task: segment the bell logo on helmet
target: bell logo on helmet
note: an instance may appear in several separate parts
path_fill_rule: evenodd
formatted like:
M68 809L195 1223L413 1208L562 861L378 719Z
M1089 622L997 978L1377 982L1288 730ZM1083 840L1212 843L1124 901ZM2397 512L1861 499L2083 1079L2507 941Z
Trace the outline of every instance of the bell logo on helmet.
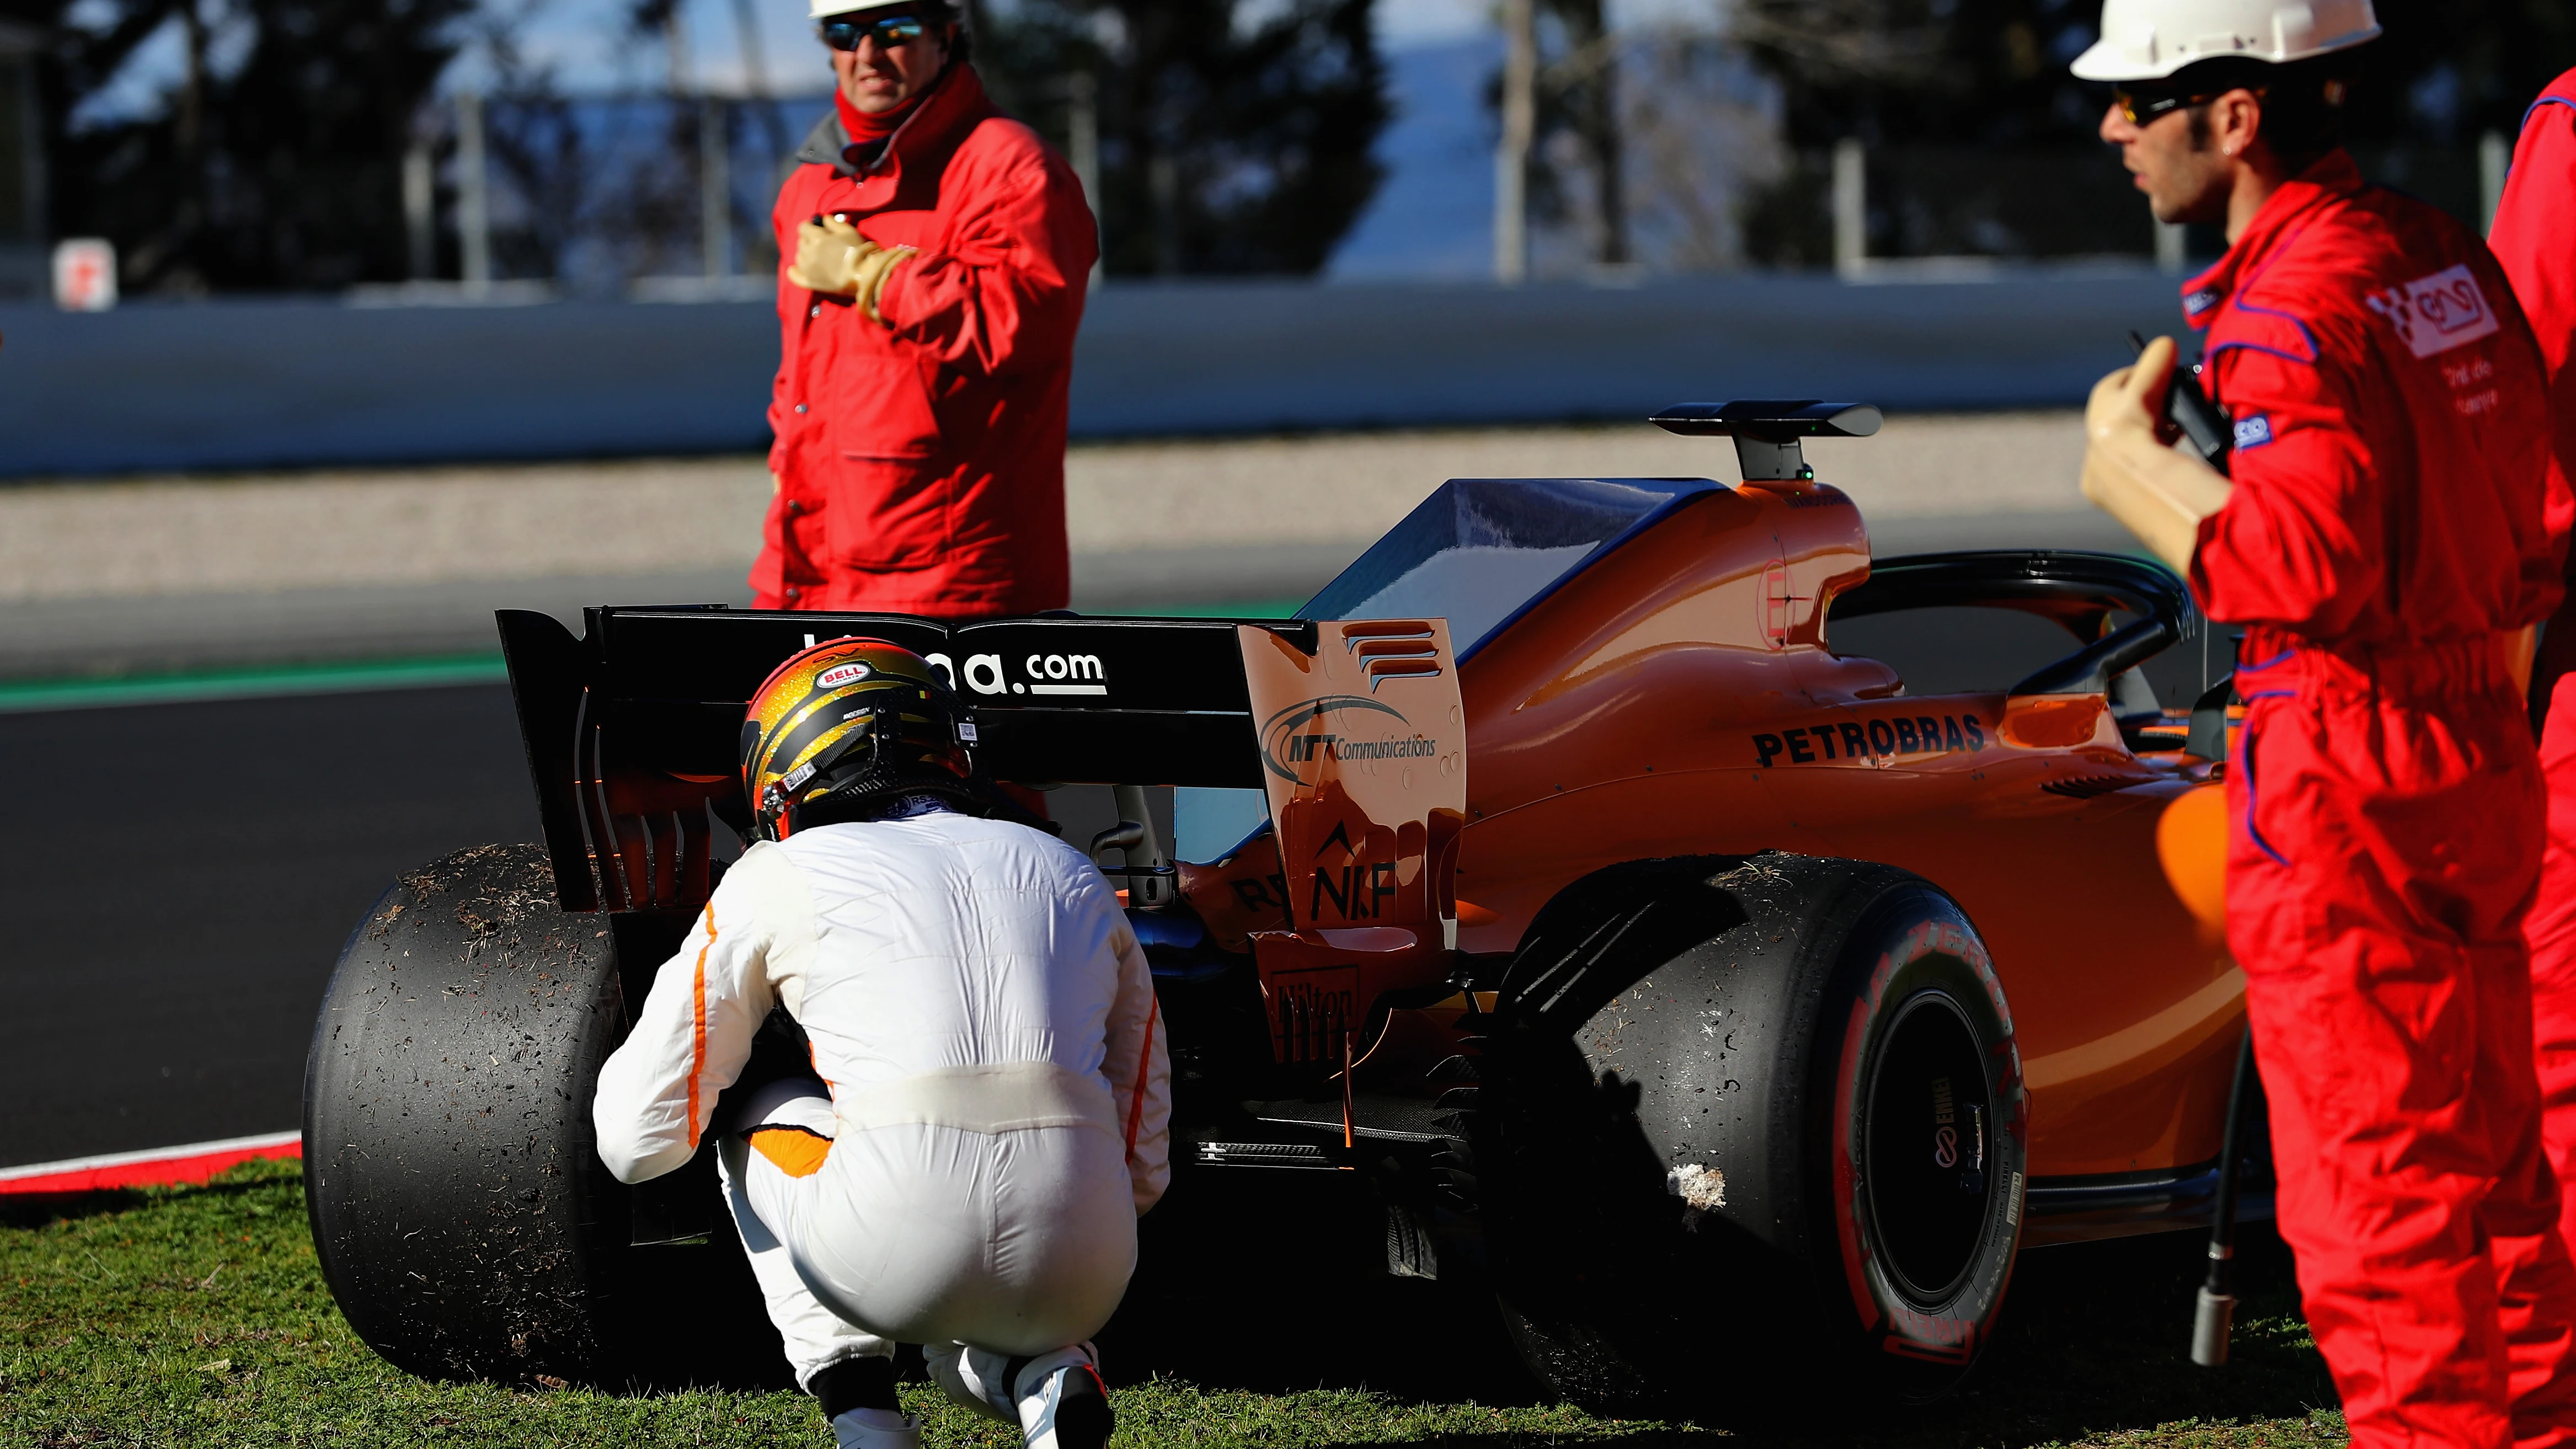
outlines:
M815 688L829 690L869 677L873 672L868 664L859 660L835 666L822 672L815 680Z

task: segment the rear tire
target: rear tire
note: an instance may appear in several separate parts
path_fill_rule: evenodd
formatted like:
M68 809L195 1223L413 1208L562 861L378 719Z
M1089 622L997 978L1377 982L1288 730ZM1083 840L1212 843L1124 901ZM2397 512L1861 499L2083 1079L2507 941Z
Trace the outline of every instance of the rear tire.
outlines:
M1707 1386L1711 1368L1794 1374L1823 1360L1880 1392L1914 1402L1955 1388L1989 1341L2016 1253L2022 1200L2024 1095L2008 1009L1983 947L1962 910L1932 884L1889 866L1772 854L1631 863L1580 880L1540 914L1506 976L1473 1123L1479 1192L1505 1315L1532 1371L1561 1394L1596 1410L1637 1410Z
M308 1210L325 1281L357 1334L397 1367L428 1378L776 1386L786 1369L734 1231L717 1204L711 1153L639 1190L617 1183L597 1156L590 1108L600 1066L628 1029L617 941L658 963L669 947L659 922L560 912L543 847L495 844L459 852L402 877L348 939L327 990L306 1065L303 1151ZM672 1246L630 1247L639 1238L689 1236L704 1236Z
M491 846L460 852L403 877L348 940L331 980L307 1061L303 1150L309 1215L325 1278L355 1331L393 1364L428 1378L592 1378L602 1366L606 1335L594 1302L604 1207L619 1191L597 1158L590 1129L589 1089L626 1018L613 953L598 923L558 912L545 853L536 846Z

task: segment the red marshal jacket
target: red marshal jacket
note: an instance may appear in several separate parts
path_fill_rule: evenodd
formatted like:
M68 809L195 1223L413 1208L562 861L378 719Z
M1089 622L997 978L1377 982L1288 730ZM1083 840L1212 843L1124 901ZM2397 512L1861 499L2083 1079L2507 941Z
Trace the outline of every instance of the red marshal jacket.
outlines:
M2347 154L2337 150L2279 189L2216 266L2184 287L2185 315L2205 336L2215 396L2233 415L2232 500L2202 524L2191 580L2212 619L2253 626L2243 650L2249 665L2296 646L2368 658L2513 631L2548 616L2562 592L2551 515L2563 516L2564 493L2549 465L2548 403L2542 357L2501 270L2474 233L2429 205L2364 182Z
M2576 370L2567 365L2576 346L2576 69L2555 79L2527 111L2488 240L2532 326L2549 374L2555 466L2563 479L2576 465ZM2576 607L2564 602L2549 625L2539 661L2536 697L2545 704L2552 697L2554 677L2576 666ZM2563 552L2576 512L2576 502L2562 491L2550 524Z
M836 113L810 135L772 213L780 256L781 361L769 414L775 438L769 462L780 481L751 581L761 607L885 611L962 618L1064 607L1069 592L1062 470L1072 354L1097 245L1094 221L1072 170L1029 129L994 109L971 66L955 66L872 159L851 148ZM920 254L896 268L879 301L884 326L839 299L821 298L786 281L800 224L826 212L848 213L864 235L884 246L913 245Z

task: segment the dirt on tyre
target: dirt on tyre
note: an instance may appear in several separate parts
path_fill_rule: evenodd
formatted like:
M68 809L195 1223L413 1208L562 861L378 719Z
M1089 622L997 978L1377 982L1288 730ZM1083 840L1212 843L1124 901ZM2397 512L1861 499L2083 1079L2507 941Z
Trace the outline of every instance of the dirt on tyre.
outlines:
M2017 1249L2024 1181L2025 1095L2008 1003L1966 912L1929 881L1885 865L1769 853L1626 863L1578 880L1539 914L1504 979L1470 1127L1479 1201L1503 1312L1530 1369L1555 1391L1598 1411L1660 1408L1760 1374L1830 1372L1837 1383L1912 1402L1948 1392L1970 1371L1992 1336Z
M464 850L404 875L349 937L327 987L305 1068L303 1154L308 1212L324 1277L354 1331L394 1365L429 1379L772 1384L784 1366L730 1223L718 1222L683 1246L637 1248L637 1195L609 1175L595 1148L590 1107L600 1066L628 1029L627 1005L609 916L562 913L543 846L495 845ZM716 1188L704 1153L660 1194L713 1218Z

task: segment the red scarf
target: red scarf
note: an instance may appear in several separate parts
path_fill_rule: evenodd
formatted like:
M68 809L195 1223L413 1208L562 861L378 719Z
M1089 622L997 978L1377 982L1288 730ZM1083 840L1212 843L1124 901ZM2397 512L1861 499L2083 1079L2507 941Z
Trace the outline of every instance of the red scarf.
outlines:
M926 98L927 92L892 110L873 114L860 112L843 93L835 89L835 104L845 132L851 144L866 146L884 142L919 105Z

